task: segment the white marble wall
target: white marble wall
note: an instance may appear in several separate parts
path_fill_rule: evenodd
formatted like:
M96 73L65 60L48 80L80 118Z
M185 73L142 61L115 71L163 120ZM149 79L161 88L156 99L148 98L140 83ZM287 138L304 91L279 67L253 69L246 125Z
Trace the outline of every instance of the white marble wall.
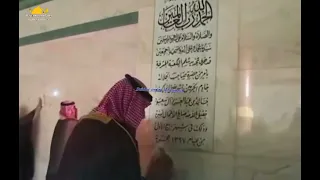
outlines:
M239 84L238 99L238 106L247 107L252 111L253 118L250 115L238 114L237 124L238 135L236 141L236 151L238 156L244 156L236 158L236 180L248 180L251 178L257 180L286 180L301 179L301 117L300 113L301 101L301 30L301 5L299 0L240 0L240 22L239 26L240 38L240 48L238 79Z
M301 77L300 18L300 1L278 0L219 0L218 29L218 49L216 103L215 136L214 153L182 152L171 152L178 170L178 175L187 180L201 179L206 180L216 179L223 180L283 180L300 179L301 134L300 133L301 123L300 109ZM140 43L141 54L139 60L144 64L138 66L145 71L136 71L143 76L150 73L152 30L154 7L140 8L139 15L139 30L142 35ZM150 82L150 76L146 76L146 80Z
M107 18L124 14L136 11L143 7L151 6L154 4L154 0L126 0L124 4L123 2L118 0L55 0L44 3L40 5L43 8L48 8L49 12L51 16L50 20L44 21L29 21L26 15L32 7L19 11L19 38L27 36L41 33L58 29L89 22Z
M26 106L30 109L36 106L39 97L43 98L43 107L39 124L39 129L38 136L39 140L36 149L36 160L37 164L36 177L37 180L43 180L46 172L48 160L50 145L54 127L59 117L58 113L61 101L66 100L74 100L79 110L79 117L90 111L99 101L111 86L117 81L123 78L126 73L135 75L135 67L138 60L138 46L135 45L138 40L138 25L130 25L117 28L56 40L20 47L20 65L19 76L20 80L19 84L20 106Z
M301 38L300 33L301 21L300 0L219 0L218 29L218 42L215 134L214 153L184 152L170 152L176 164L177 174L184 180L299 180L301 175L301 166L300 159L301 155L300 112L301 74ZM47 106L42 110L42 126L43 136L39 150L38 167L44 170L39 170L38 179L42 180L41 175L47 167L46 161L48 150L48 146L58 109L58 102L63 99L68 98L76 101L82 113L90 109L101 95L124 73L129 72L142 79L149 86L151 79L152 38L153 32L154 1L148 0L131 0L124 4L114 0L82 0L75 3L71 0L66 1L56 0L46 4L53 16L51 22L42 22L36 25L28 23L20 18L20 25L27 27L18 35L21 37L102 18L118 13L126 13L139 10L139 24L107 31L117 33L124 33L116 39L108 35L99 40L97 33L103 35L103 31L96 33L27 46L20 48L20 101L30 107L35 106L38 95L47 94L46 99ZM49 96L54 88L60 88L61 94L59 99ZM70 9L80 12L89 10L78 16L68 17ZM59 15L54 15L55 11L59 10ZM129 51L128 56L122 51ZM82 102L89 102L88 106ZM110 44L117 43L115 47ZM76 46L72 45L77 40Z

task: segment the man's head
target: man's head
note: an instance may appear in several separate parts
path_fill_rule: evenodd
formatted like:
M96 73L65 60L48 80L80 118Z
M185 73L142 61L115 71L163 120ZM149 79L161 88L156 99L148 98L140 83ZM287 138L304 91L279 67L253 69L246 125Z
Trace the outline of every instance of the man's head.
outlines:
M130 76L131 75L126 75L125 78L119 81L108 91L99 104L94 110L105 114L113 118L119 122L126 124L134 128L137 128L141 121L141 120L145 118L145 109L150 105L152 100L152 96L147 92L142 92L136 91L136 87L145 87L145 85L139 80Z

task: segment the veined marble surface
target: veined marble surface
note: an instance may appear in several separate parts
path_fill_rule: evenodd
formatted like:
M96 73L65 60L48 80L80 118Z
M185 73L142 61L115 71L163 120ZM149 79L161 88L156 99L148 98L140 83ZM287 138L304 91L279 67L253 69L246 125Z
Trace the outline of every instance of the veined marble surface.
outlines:
M240 56L239 65L240 69L252 69L293 68L291 67L297 68L301 67L301 0L240 0L240 22L239 27L240 37Z
M301 159L283 159L261 158L253 158L247 157L245 158L237 158L235 165L235 173L234 180L301 180Z
M300 138L301 119L299 112L301 77L300 73L301 69L301 33L300 1L278 0L224 0L219 2L217 68L215 134L214 153L184 152L172 152L171 154L177 166L177 179L191 180L198 179L209 180L213 179L226 180L300 180ZM144 69L144 71L137 71L146 81L150 81L151 70L149 65L151 61L152 53L153 17L154 7L141 8L139 12L140 52L139 60L144 65L137 65L137 69Z
M300 130L301 126L301 111L300 107L301 91L301 81L300 68L287 68L285 69L261 70L247 70L239 72L239 81L241 85L239 89L239 100L238 102L242 109L239 108L237 122L238 128L237 153L242 154L256 156L263 156L285 158L296 158L300 156L301 146L301 134ZM242 112L246 108L247 112Z

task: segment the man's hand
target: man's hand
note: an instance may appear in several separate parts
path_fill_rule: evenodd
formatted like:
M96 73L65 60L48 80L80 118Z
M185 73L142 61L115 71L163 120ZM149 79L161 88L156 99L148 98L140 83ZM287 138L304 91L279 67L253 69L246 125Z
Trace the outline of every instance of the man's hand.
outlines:
M173 162L171 158L165 151L163 148L159 148L152 157L148 168L147 170L146 179L149 180L171 180L173 176L174 167Z

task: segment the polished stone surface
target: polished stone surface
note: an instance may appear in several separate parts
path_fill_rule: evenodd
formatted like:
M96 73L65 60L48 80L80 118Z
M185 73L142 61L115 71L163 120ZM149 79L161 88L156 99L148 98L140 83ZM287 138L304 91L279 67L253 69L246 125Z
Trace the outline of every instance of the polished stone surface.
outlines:
M301 180L301 159L284 159L262 158L242 157L237 159L235 166L235 173L234 180Z
M48 8L49 13L52 17L48 20L42 21L29 21L26 15L29 11L30 8L23 10L19 11L19 38L41 33L71 26L88 22L94 21L124 14L132 12L137 11L141 8L151 6L154 4L154 0L128 0L124 3L118 0L57 0L48 2L39 5L43 8Z
M277 68L301 67L301 0L240 0L240 56L239 65L241 69L254 69Z
M237 143L237 153L240 154L256 156L263 156L285 158L295 158L301 156L301 134L300 130L301 126L301 110L300 106L301 92L301 81L300 68L285 68L287 69L258 70L240 71L239 76L239 82L243 82L239 90L239 105L243 108L247 108L247 112L251 110L251 113L242 112L239 108L237 123L238 134Z
M25 106L31 108L35 107L39 97L43 99L43 107L39 124L40 128L38 134L39 140L36 149L36 156L38 167L36 171L36 177L40 180L44 179L46 171L52 134L55 125L59 117L60 102L64 100L75 100L80 116L87 113L99 103L99 101L111 86L117 81L123 78L126 73L135 75L135 68L138 57L138 46L136 46L138 31L137 25L131 25L97 32L56 40L20 47L19 90L19 103L21 107Z

